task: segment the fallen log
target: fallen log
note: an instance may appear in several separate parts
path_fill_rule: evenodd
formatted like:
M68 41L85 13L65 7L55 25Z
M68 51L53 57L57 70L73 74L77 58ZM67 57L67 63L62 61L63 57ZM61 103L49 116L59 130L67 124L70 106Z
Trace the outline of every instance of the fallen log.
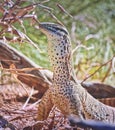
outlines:
M8 67L12 64L14 64L17 69L28 68L41 68L40 66L36 64L24 55L9 45L4 43L4 42L1 41L0 44L0 61L4 69L5 68L10 68ZM51 84L51 78L49 77L52 77L52 73L48 70L41 70L43 69L37 70L38 69L27 72L22 72L26 74L31 74L31 76L29 75L22 75L21 73L18 75L18 79L22 82L32 87L33 85L35 89L39 90L39 92L42 96L47 89L48 89Z

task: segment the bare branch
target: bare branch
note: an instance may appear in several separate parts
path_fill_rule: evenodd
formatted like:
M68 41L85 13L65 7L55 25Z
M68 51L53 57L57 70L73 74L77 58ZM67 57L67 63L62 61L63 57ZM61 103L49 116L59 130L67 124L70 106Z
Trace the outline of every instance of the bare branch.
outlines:
M81 83L82 83L94 75L96 74L94 73L97 73L101 68L109 63L111 63L113 59L115 56L113 56L110 60L103 64L93 73L85 78Z
M62 12L63 12L72 18L73 18L73 16L67 12L64 8L63 6L62 8L62 4L61 6L58 2L57 5L59 8L59 10L60 8Z

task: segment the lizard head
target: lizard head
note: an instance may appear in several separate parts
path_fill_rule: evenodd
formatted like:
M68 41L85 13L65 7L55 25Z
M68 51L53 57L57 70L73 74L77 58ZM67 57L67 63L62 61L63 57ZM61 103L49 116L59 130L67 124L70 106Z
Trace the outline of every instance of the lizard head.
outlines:
M44 22L39 24L39 29L47 36L48 40L48 50L51 60L52 61L56 63L57 63L57 60L60 61L58 60L62 61L62 59L65 63L66 59L68 59L70 57L71 49L71 44L68 31L67 30L64 26L52 23Z
M65 37L69 35L68 31L67 30L64 26L61 25L48 22L42 22L44 23L40 23L39 26L40 30L46 35L48 39L52 40L54 39L57 40L55 39L59 39L64 36L65 36Z

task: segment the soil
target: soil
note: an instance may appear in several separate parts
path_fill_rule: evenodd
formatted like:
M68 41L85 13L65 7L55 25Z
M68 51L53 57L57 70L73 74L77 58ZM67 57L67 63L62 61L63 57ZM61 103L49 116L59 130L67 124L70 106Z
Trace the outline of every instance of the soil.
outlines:
M34 97L37 93L36 91L23 84L23 88L19 83L8 83L6 84L1 84L0 87L0 116L1 116L0 120L0 124L3 128L4 130L9 129L13 129L14 128L17 130L32 130L35 124L39 122L36 121L37 113L37 107L40 100L41 99L37 99L36 96ZM73 130L73 127L69 125L69 121L68 120L57 108L53 108L49 116L45 121L39 123L43 123L43 130ZM33 90L33 95L30 99L28 103L27 101L30 94L31 96L31 94ZM4 123L3 118L6 122L6 123L3 127L2 124ZM9 127L11 128L8 128Z

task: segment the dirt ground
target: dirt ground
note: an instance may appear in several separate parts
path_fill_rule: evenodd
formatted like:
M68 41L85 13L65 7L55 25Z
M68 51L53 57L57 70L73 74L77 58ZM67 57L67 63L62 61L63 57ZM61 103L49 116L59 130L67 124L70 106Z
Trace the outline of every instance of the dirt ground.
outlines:
M32 130L34 125L39 122L36 121L37 113L37 107L40 100L36 98L38 97L30 96L33 92L33 95L38 93L34 90L33 89L28 87L29 86L23 85L23 86L17 83L12 83L8 84L1 84L0 87L0 125L1 125L0 130L3 130L1 128L4 122L1 118L5 119L6 123L3 127L5 127L7 128L2 128L5 130L11 129L8 127L11 126L14 128L17 130ZM59 109L54 108L53 108L47 120L39 123L43 123L43 130L71 130L76 129L71 126L70 127L68 119L58 110Z

